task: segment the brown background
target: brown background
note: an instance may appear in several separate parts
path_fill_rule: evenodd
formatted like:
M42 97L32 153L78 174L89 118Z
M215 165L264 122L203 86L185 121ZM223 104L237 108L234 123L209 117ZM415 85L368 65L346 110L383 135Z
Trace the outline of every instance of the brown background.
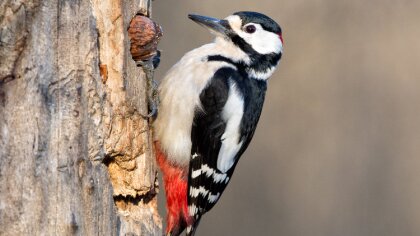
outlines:
M268 95L258 129L252 143L240 161L233 179L217 206L203 218L197 235L273 235L302 236L379 236L420 235L420 5L420 1L360 0L347 1L325 0L306 1L302 0L231 1L157 0L154 4L154 18L164 27L164 37L160 46L163 52L162 62L156 77L162 78L164 73L186 52L213 39L208 32L186 18L187 13L197 13L221 18L240 10L250 10L262 12L274 18L283 28L285 43L284 55L279 68L269 82Z

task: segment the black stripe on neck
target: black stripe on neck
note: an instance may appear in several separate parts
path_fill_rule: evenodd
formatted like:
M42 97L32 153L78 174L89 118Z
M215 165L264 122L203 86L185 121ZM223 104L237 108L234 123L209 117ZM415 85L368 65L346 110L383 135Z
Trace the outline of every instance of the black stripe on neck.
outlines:
M238 67L239 63L237 63L230 59L226 57L219 55L212 55L208 56L207 60L210 61L220 61L225 62L231 64L236 67Z
M257 73L264 73L276 66L281 57L281 54L273 54L263 55L259 54L259 58L253 58L253 59L250 66L241 61L237 62L236 62L231 59L221 55L212 55L208 56L207 60L210 61L220 61L228 63L236 67L240 74L245 75L248 77L250 76L248 73L249 70L252 70Z
M207 61L218 61L225 62L234 66L241 75L244 76L248 77L249 76L247 72L246 71L246 65L242 62L236 62L232 60L231 59L221 55L211 55L207 57Z

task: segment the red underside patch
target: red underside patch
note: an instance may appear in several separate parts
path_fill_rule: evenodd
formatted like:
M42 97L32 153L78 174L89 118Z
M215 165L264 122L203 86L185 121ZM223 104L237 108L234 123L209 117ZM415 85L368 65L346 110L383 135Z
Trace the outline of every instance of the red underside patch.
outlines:
M166 196L167 208L168 213L167 216L167 224L166 233L171 232L173 228L181 225L180 220L183 220L188 225L192 224L192 219L188 217L187 198L187 179L186 174L182 168L175 166L168 162L167 158L160 148L158 142L155 142L155 146L156 152L157 162L160 168L163 173L163 177Z

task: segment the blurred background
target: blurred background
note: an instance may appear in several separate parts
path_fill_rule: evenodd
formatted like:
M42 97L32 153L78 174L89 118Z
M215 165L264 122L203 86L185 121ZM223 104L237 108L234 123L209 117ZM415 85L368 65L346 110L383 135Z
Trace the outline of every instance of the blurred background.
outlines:
M278 0L242 1L210 0L206 1L188 0L167 1L155 0L153 7L153 17L164 28L164 37L160 45L163 55L156 77L160 79L171 66L186 52L201 45L212 41L212 35L187 18L188 12L223 18L236 11L249 10L265 13L274 19L282 26L285 43L284 54L278 70L270 80L264 110L254 138L238 165L233 178L218 204L203 217L197 234L201 236L224 235L350 236L401 236L420 235L420 1L362 0L345 1L327 0ZM164 203L162 193L160 207L163 213Z

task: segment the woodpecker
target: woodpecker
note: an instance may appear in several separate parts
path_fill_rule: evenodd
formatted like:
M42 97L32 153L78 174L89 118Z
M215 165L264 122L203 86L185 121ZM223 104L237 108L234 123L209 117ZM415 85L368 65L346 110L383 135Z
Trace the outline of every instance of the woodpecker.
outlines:
M201 217L215 205L229 182L240 157L248 146L254 134L262 109L267 87L267 80L273 73L279 62L283 52L283 40L281 27L273 20L262 13L242 11L222 19L190 14L190 19L209 30L215 37L214 42L204 45L185 54L168 72L159 86L160 105L158 116L154 124L156 142L157 162L162 172L167 200L167 221L166 236L178 236L186 229L186 236L194 235Z

